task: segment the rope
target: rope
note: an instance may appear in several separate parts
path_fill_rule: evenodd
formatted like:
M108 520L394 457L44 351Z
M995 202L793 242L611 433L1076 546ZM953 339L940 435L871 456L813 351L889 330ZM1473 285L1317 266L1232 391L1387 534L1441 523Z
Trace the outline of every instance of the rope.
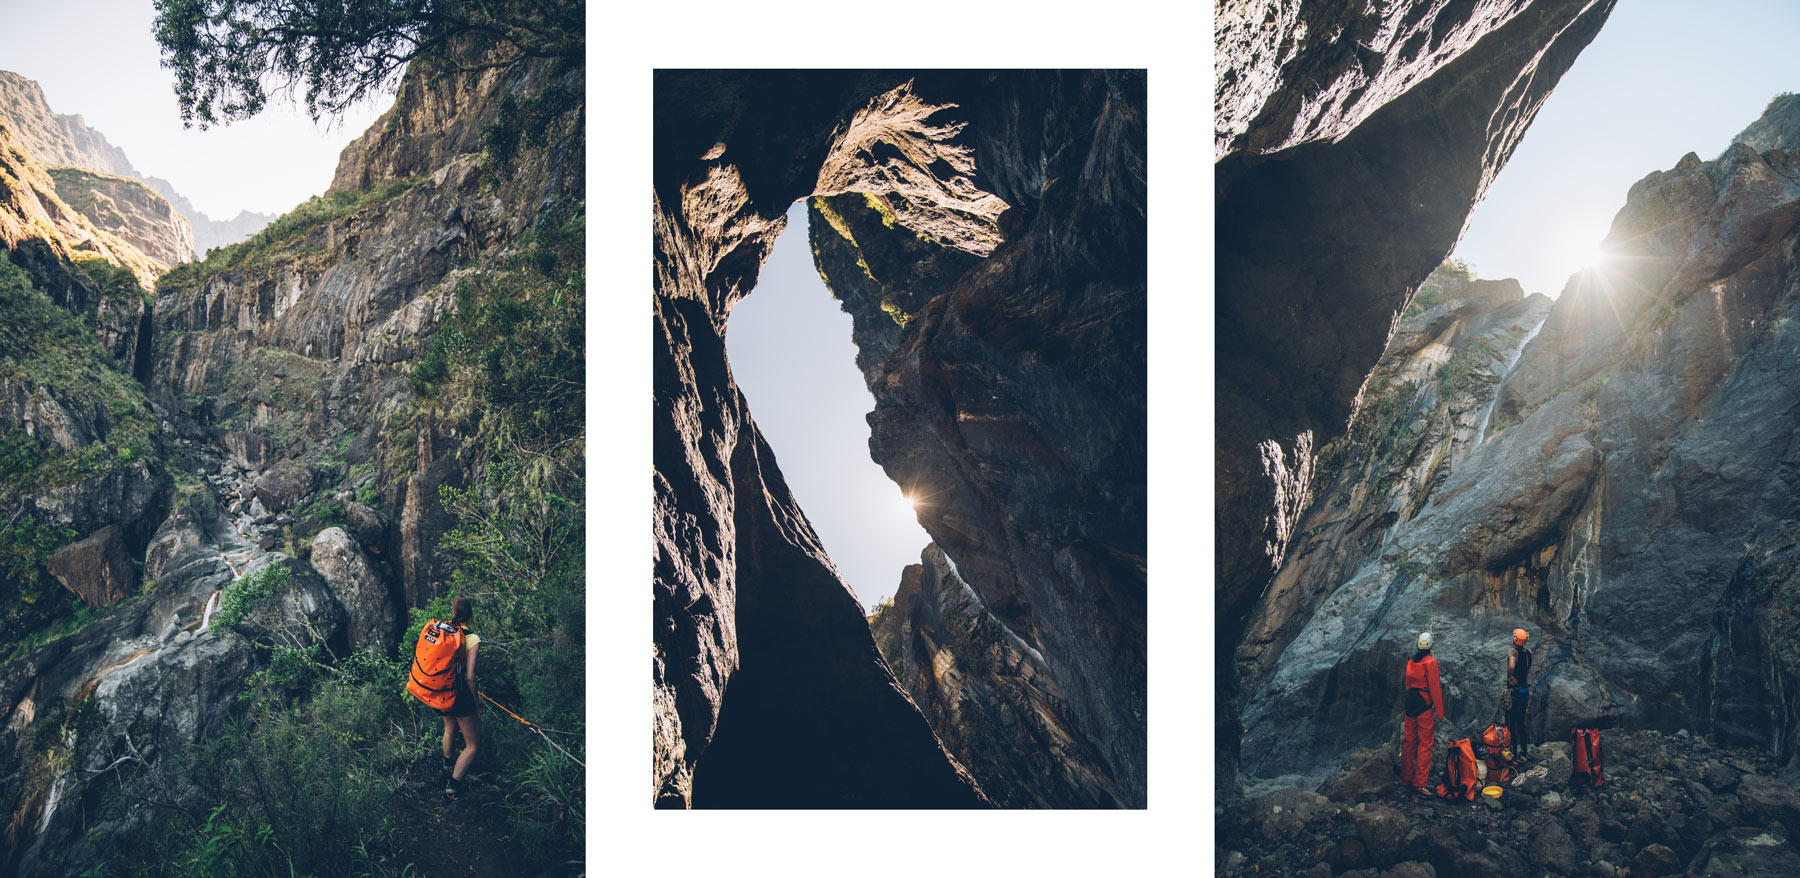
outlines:
M542 727L520 716L482 692L480 695L490 703L518 721L537 734L547 743L573 762L585 770L585 764L559 745L547 735Z

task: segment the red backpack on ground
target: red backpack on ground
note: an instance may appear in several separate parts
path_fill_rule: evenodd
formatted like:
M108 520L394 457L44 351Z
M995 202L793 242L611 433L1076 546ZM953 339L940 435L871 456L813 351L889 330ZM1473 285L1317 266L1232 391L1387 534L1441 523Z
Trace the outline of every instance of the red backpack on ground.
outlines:
M1573 729L1572 734L1572 752L1574 764L1573 779L1576 783L1585 782L1594 787L1603 786L1600 734L1599 729Z
M431 620L423 627L415 649L415 658L410 671L407 691L427 705L440 711L450 709L454 703L460 667L456 659L463 649L465 634L461 628L449 622Z
M1510 730L1501 725L1489 725L1482 734L1482 740L1487 753L1486 763L1488 768L1487 781L1493 784L1505 783L1511 779L1510 761L1505 754L1510 748Z
M1445 773L1446 783L1436 786L1437 795L1447 798L1461 798L1472 801L1476 798L1479 788L1475 759L1470 739L1464 737L1447 745Z

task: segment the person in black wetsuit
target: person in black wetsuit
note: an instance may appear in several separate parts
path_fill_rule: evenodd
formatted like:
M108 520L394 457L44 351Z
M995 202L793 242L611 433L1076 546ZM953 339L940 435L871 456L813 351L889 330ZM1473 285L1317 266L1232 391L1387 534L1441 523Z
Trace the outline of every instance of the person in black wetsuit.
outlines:
M1532 652L1525 646L1530 635L1523 628L1513 630L1513 647L1508 656L1506 670L1506 682L1510 695L1510 705L1506 713L1506 723L1516 759L1523 760L1527 757L1526 717L1530 696L1528 677L1532 662Z

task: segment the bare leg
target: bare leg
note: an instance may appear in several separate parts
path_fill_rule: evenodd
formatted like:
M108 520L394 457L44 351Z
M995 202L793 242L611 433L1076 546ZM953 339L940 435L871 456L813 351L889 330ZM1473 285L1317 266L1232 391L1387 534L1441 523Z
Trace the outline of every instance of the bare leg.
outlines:
M455 721L449 717L443 717L444 729L442 743L442 756L447 760L451 758L454 731L456 727Z
M479 749L481 733L477 714L470 715L456 718L456 724L461 729L465 742L465 747L456 762L452 777L458 781L462 780L473 761Z

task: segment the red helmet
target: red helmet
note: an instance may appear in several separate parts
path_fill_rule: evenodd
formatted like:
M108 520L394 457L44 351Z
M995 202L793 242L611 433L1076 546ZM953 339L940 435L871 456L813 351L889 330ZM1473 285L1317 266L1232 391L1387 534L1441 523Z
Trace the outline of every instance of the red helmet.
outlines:
M1530 636L1525 629L1517 628L1512 631L1512 640L1515 645L1524 645Z

